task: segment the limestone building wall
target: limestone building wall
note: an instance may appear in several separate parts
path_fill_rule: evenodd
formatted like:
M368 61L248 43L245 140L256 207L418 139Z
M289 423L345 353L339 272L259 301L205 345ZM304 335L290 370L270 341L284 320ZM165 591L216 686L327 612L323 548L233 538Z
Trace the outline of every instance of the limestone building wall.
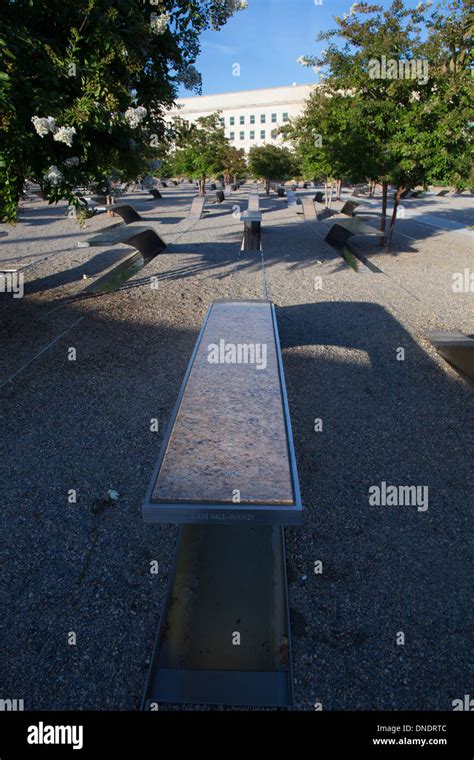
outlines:
M245 149L247 153L252 146L269 143L279 145L283 144L281 136L276 136L275 131L293 118L301 114L304 109L305 102L309 97L314 85L294 85L289 86L231 92L212 95L196 96L177 100L177 107L169 111L166 117L168 121L177 116L191 123L200 117L209 115L217 111L221 112L220 116L227 136L235 147Z

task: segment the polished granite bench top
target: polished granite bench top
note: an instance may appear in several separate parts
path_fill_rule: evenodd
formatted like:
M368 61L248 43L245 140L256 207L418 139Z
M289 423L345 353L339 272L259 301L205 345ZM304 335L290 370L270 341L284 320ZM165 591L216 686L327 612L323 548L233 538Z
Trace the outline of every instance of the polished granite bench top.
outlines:
M150 503L232 504L238 512L239 503L235 503L236 491L240 492L240 505L294 505L295 501L271 303L267 301L214 302L208 315L174 424L150 497Z

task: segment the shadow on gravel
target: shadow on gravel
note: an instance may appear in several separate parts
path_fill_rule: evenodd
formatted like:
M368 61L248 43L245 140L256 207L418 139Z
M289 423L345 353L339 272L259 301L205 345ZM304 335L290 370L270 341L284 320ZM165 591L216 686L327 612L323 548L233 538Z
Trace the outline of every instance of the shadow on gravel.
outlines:
M451 701L468 690L470 586L468 540L468 506L472 499L472 392L446 376L387 310L374 304L333 302L283 307L277 310L298 467L305 509L303 528L287 530L288 560L292 565L291 603L301 624L294 638L294 669L298 707L308 710L318 699L326 709L451 709ZM138 709L176 540L175 528L143 525L140 505L207 306L196 296L190 312L181 307L179 292L157 299L150 289L104 297L102 305L2 392L4 418L0 452L4 561L0 603L5 612L1 643L5 654L2 678L4 694L25 698L25 709ZM429 486L429 509L421 513L415 506L369 506L367 488L382 481L397 485ZM111 488L121 494L116 504L96 515L91 506ZM169 326L170 309L194 325L196 329ZM67 306L64 317L70 324L84 313ZM159 561L159 576L149 573L152 560ZM397 347L405 348L405 362L396 361ZM68 346L76 348L77 361L68 361ZM150 420L159 419L159 433L150 432ZM77 634L77 646L68 646L68 632ZM324 562L321 576L312 571L317 560ZM314 432L315 418L323 420L323 432ZM399 631L406 635L405 646L395 644ZM78 503L68 503L70 488L75 490Z
M466 624L470 602L468 505L472 500L472 467L473 431L466 421L474 416L474 396L468 386L452 379L438 367L392 315L379 305L342 301L280 307L277 312L304 510L304 529L287 529L288 554L296 581L290 585L291 604L305 616L306 629L294 642L298 703L307 710L318 699L329 709L452 709L451 702L468 684L469 637ZM369 488L382 482L399 486L427 486L429 497L428 510L422 511L416 506L370 506ZM323 573L316 576L312 570L317 559L323 562ZM406 635L406 644L398 647L395 639L400 631ZM405 361L396 361L397 347L405 348ZM323 430L315 433L316 419L322 420Z
M83 280L81 279L92 277L102 272L103 270L117 262L125 256L132 253L133 249L129 246L125 251L123 247L118 247L114 250L108 250L92 256L89 260L82 262L78 265L69 269L63 270L52 275L25 282L25 295L29 295L42 291L49 290L75 282Z

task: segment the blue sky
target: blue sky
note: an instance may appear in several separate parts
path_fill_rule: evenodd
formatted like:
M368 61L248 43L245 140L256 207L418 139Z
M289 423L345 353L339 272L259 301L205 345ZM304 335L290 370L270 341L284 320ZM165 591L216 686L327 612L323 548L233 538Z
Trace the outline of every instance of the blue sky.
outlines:
M324 49L324 43L316 44L315 39L318 33L335 27L333 17L348 12L354 0L324 0L320 6L313 0L248 0L248 9L237 13L219 32L207 31L201 36L202 50L196 65L203 78L203 94L213 94L223 92L286 85L311 83L318 80L312 69L302 67L296 61L300 55L312 55ZM232 69L234 63L240 64L240 76L233 76ZM180 97L192 96L192 92L180 89ZM379 0L378 4L389 7L391 0ZM414 0L410 5L416 5L418 0Z

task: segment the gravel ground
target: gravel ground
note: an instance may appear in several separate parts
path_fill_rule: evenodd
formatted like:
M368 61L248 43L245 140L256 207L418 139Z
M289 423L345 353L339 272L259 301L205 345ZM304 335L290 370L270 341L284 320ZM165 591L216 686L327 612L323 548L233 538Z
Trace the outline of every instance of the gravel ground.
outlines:
M368 252L383 273L374 274L361 265L356 273L323 241L330 222L306 223L276 195L263 199L263 254L240 254L242 225L231 211L247 205L243 189L192 226L185 218L194 191L186 186L162 191L167 197L153 205L138 191L129 198L160 230L169 247L115 293L84 299L77 296L130 248L123 247L78 249L77 240L114 222L103 214L91 220L85 232L64 216L64 207L28 206L22 221L1 240L1 266L25 266L26 294L24 299L0 298L2 383L63 331L64 335L2 389L3 436L0 446L3 518L2 661L1 697L22 698L29 709L136 709L139 705L174 550L176 527L143 525L139 508L207 306L216 298L260 298L266 294L276 303L304 511L304 526L286 530L297 709L308 710L319 700L325 709L448 709L472 687L468 660L472 649L468 621L471 587L468 512L472 502L473 387L442 361L424 337L428 328L473 330L472 294L454 294L448 285L450 266L462 269L469 260L469 238L430 228L408 219L417 251L398 251L399 256ZM429 508L369 506L368 487L381 483L429 486ZM121 493L117 503L94 512L92 504L112 488ZM159 575L149 574L151 560L159 561ZM67 503L70 489L77 490L77 504ZM150 420L159 419L159 433L150 432ZM314 432L314 418L323 420L323 432ZM77 646L67 645L70 631L76 632ZM313 573L316 560L323 561L323 574ZM405 361L396 361L397 348L405 348ZM405 633L405 646L395 643L398 632ZM76 348L76 361L67 360L70 347Z

